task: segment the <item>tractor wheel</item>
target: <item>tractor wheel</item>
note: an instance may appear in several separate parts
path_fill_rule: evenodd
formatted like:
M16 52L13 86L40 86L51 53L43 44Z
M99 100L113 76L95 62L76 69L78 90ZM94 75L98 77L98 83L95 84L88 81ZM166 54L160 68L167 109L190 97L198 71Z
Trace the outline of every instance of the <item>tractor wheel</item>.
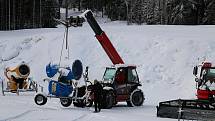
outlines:
M127 101L127 105L131 107L136 106L141 106L143 103L145 99L144 96L143 92L140 90L134 90L131 94L129 100Z
M112 91L108 91L105 95L103 99L104 101L103 105L102 103L102 108L107 109L111 109L113 107L114 103L114 93ZM103 102L103 101L102 100L102 102Z
M47 97L42 94L37 94L34 99L35 103L38 105L45 105L47 102Z
M72 99L68 98L60 98L61 105L65 107L67 107L71 105L72 101Z

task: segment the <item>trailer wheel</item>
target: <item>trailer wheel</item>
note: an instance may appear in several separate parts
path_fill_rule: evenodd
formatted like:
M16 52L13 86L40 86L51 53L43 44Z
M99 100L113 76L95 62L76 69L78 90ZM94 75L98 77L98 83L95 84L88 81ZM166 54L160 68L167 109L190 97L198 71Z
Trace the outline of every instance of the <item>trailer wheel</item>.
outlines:
M71 105L72 101L72 99L68 98L60 98L61 105L65 107L67 107Z
M86 107L91 107L93 105L93 101L90 99L89 98L87 103L85 100L78 100L75 102L73 102L73 105L76 107L83 107L81 108Z
M85 107L85 105L84 101L80 100L75 101L77 102L73 102L73 105L76 107L83 107L81 108Z
M31 80L29 87L29 89L31 89L35 91L37 94L38 90L38 84L36 82L32 81Z
M105 95L103 99L104 100L104 103L102 104L102 106L104 109L111 109L113 107L114 104L114 93L112 91L108 91ZM102 102L103 102L103 101Z
M89 99L88 98L88 102L84 103L86 104L86 107L92 107L93 103L93 100Z
M129 100L127 101L127 105L131 107L136 106L141 106L143 103L145 99L144 96L143 92L140 90L134 90L131 94Z
M45 97L45 96L41 94L37 94L34 99L35 103L38 105L45 105L47 102L47 97Z

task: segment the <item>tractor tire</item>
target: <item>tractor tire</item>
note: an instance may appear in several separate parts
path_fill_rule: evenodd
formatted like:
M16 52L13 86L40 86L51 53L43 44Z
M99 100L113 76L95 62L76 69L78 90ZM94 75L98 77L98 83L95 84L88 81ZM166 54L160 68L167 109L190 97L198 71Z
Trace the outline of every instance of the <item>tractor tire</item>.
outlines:
M137 106L141 106L143 103L145 99L144 96L143 92L141 90L137 89L138 90L134 90L130 95L130 97L128 101L126 101L128 106L131 107Z
M114 103L114 93L112 91L108 91L104 96L102 103L103 102L102 104L102 108L107 109L111 109L113 107Z
M61 105L65 107L67 107L71 105L72 101L72 99L68 98L60 98Z
M34 99L34 100L36 104L42 106L40 105L45 105L47 102L47 97L42 94L37 94Z

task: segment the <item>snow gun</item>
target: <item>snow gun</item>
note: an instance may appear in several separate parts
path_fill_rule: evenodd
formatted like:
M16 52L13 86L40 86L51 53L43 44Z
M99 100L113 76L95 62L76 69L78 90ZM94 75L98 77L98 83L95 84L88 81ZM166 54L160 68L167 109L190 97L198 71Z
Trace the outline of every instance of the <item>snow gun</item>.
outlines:
M36 82L35 82L30 78L28 78L30 74L30 67L24 62L22 62L22 63L18 65L15 67L7 67L4 72L4 74L6 77L7 78L6 89L4 89L4 83L2 80L2 90L3 96L5 92L11 92L19 94L19 92L33 91L37 91L37 86Z
M72 69L69 67L60 67L60 66L56 64L52 65L50 62L46 67L46 73L49 78L51 78L55 76L58 72L60 74L58 80L59 81L51 80L49 83L49 87L48 87L50 95L51 94L57 96L61 96L66 97L70 94L72 93L73 89L71 85L72 85L72 81L73 79L78 80L80 79L82 74L83 70L82 64L80 60L75 60L73 64Z
M46 67L46 73L49 78L50 79L44 79L49 81L48 89L49 93L47 96L47 94L39 93L35 96L35 103L38 105L42 105L46 104L47 100L47 97L54 98L60 98L61 104L65 107L66 107L70 106L74 97L72 95L74 90L73 85L73 80L78 80L81 78L83 71L83 69L82 64L80 60L75 60L71 69L69 66L65 67L62 67L56 64L53 64L49 63ZM58 80L51 79L58 73Z
M19 79L17 78L22 78L26 79L29 75L30 73L30 69L28 65L23 62L24 63L22 63L15 67L8 67L5 69L5 73L4 73L8 80L13 80L13 78Z

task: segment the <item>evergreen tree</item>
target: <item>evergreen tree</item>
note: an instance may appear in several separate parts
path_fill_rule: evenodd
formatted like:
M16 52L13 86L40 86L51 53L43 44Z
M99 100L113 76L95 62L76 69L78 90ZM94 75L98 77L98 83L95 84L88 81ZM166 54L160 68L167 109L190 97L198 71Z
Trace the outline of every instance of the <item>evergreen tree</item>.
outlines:
M156 5L155 7L155 1L153 0L148 0L147 3L147 24L155 24L155 9Z
M204 12L204 16L202 22L203 20L203 24L215 24L215 1L213 0L204 0L205 9Z
M55 27L57 24L54 19L55 18L59 18L60 13L59 4L57 0L3 0L1 1L0 2L0 29L3 30L25 29L28 28L48 27Z
M42 19L43 17L42 21L43 25L41 26L46 27L56 27L57 23L54 19L60 18L59 13L60 15L59 10L58 3L56 1L52 0L46 0L44 3L43 11L44 11L42 15Z
M143 7L144 3L144 0L134 0L131 2L131 6L130 19L131 23L134 23L141 24L145 22L144 15L144 5Z
M106 4L104 8L105 8L105 14L112 20L126 20L127 14L127 9L126 4L124 0L111 0L113 1L105 2L105 4Z

